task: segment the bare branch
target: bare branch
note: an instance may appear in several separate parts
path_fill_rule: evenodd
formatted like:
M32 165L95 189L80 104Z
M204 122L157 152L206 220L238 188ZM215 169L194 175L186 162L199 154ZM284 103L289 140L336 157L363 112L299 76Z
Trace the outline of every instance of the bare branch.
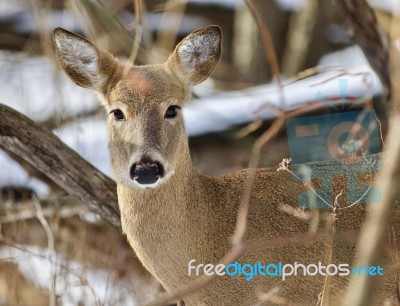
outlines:
M88 211L87 206L82 203L79 199L74 196L60 196L56 197L51 197L38 200L41 205L41 210L44 217L47 218L53 217L55 216L63 218L68 218ZM11 209L6 207L5 215L0 216L0 224L16 222L22 220L32 219L37 217L35 207L35 200L28 200L30 201L25 201L16 205L11 205Z
M245 0L245 2L253 16L257 24L262 40L266 54L265 55L268 62L273 76L276 80L279 86L281 87L281 80L279 66L279 62L278 62L271 34L269 30L261 16L260 17L259 11L256 6L252 0Z
M366 0L335 0L338 6L345 19L352 31L352 37L357 45L361 48L370 64L379 77L386 92L385 94L390 95L391 87L389 64L388 38L384 32L379 28L375 14L373 10L369 5Z
M396 110L392 116L390 122L390 128L388 134L388 138L390 142L388 149L385 155L386 162L384 167L376 181L377 186L381 194L381 200L379 205L371 205L368 214L364 229L361 234L357 252L361 255L355 266L372 266L378 264L384 253L384 247L387 242L387 234L389 222L392 212L396 206L399 193L398 185L400 181L400 143L398 140L398 136L400 129L400 118L398 110L398 106L400 95L400 89L398 85L400 80L400 74L398 70L393 69L392 80L393 87L392 96L393 103ZM353 274L344 300L344 305L361 306L369 303L374 294L374 289L377 279L363 274L359 275ZM395 46L391 46L391 65L394 67L399 67L400 59L400 54ZM393 21L391 37L397 37L400 23L400 10L398 5L396 17Z

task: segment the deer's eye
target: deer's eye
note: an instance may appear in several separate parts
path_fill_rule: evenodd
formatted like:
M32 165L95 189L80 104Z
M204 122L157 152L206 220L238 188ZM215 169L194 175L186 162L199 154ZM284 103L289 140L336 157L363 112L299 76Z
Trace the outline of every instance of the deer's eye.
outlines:
M120 121L125 119L125 117L123 113L120 109L115 109L110 112L110 114L112 113L114 117L114 118L116 121Z
M169 106L165 114L165 118L175 118L177 115L178 109L180 109L180 107L176 105L171 105L173 106Z

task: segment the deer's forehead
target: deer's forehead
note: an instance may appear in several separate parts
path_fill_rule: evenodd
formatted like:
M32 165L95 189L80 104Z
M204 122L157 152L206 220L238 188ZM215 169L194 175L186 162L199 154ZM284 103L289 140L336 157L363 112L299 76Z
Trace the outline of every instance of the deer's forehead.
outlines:
M161 78L153 73L140 70L132 70L125 75L117 84L114 89L112 93L112 98L115 98L119 100L126 100L122 102L125 102L143 100L151 101L157 99L162 99L166 97L165 85Z
M161 69L141 68L132 68L116 85L112 91L110 97L111 103L117 101L137 107L142 103L156 105L167 101L171 99L180 100L184 100L189 95L182 87L171 75Z

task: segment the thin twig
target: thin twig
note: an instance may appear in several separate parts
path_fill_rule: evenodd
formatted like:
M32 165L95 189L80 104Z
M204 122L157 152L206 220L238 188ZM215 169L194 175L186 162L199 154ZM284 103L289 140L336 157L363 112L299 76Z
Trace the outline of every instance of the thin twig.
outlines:
M335 226L336 218L336 209L338 204L338 200L342 193L341 191L335 198L333 207L334 207L332 211L327 219L327 231L330 236L327 240L327 244L328 260L328 265L332 263L333 252L334 244ZM327 273L325 276L324 286L320 296L320 299L318 305L325 306L329 306L330 302L331 290L331 278Z
M269 30L262 17L259 13L259 11L252 0L245 0L245 2L253 16L257 24L262 40L263 44L266 54L266 58L270 66L271 72L273 76L276 80L279 86L281 86L281 80L279 66L276 54L272 37Z
M251 160L249 166L249 171L243 196L240 204L238 213L236 229L232 239L233 246L240 245L241 242L244 236L247 224L247 218L250 202L252 187L254 184L255 180L260 157L261 150L279 131L283 126L285 122L285 116L282 111L278 119L274 121L270 128L259 137L256 141L253 147Z
M175 43L184 14L185 9L187 4L187 0L167 0L164 5L163 13L161 17L159 28L155 41L154 45L147 60L150 64L164 61L173 49L174 49Z
M290 301L286 298L279 296L278 293L280 289L279 287L273 287L272 289L267 292L258 294L258 298L261 302L258 303L254 306L260 306L265 304L262 302L269 302L275 305L282 305L293 306L297 305L297 304Z
M43 213L39 200L36 198L34 202L33 200L36 210L37 217L43 228L46 234L48 243L48 250L53 253L55 254L54 240L54 236L50 227L48 223L43 214ZM55 267L53 263L51 266L51 280L49 296L49 305L51 306L55 306L56 304L56 273L57 269Z
M312 34L314 30L318 16L318 10L320 3L318 0L312 0L310 1L306 1L302 8L293 14L290 19L287 42L282 62L283 75L290 76L297 72L303 67L307 57L313 35Z
M142 15L142 11L143 5L142 0L134 0L133 2L134 4L135 20L130 24L126 26L127 30L131 30L142 24L142 19L143 19Z
M131 53L130 52L129 61L130 63L134 64L134 63L139 51L141 43L143 31L142 26L143 13L142 8L143 7L142 0L134 0L135 20L134 22L127 26L127 29L130 30L135 29L136 30ZM128 65L127 65L124 70L124 74L126 74L129 70L130 66Z

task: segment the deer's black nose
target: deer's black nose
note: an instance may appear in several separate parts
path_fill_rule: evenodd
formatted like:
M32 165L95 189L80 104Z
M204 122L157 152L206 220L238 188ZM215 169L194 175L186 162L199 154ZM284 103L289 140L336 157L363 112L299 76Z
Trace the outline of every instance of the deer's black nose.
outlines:
M140 162L133 165L130 170L130 175L133 180L142 185L147 185L156 183L163 175L164 171L162 166L160 163L152 161L146 160Z

